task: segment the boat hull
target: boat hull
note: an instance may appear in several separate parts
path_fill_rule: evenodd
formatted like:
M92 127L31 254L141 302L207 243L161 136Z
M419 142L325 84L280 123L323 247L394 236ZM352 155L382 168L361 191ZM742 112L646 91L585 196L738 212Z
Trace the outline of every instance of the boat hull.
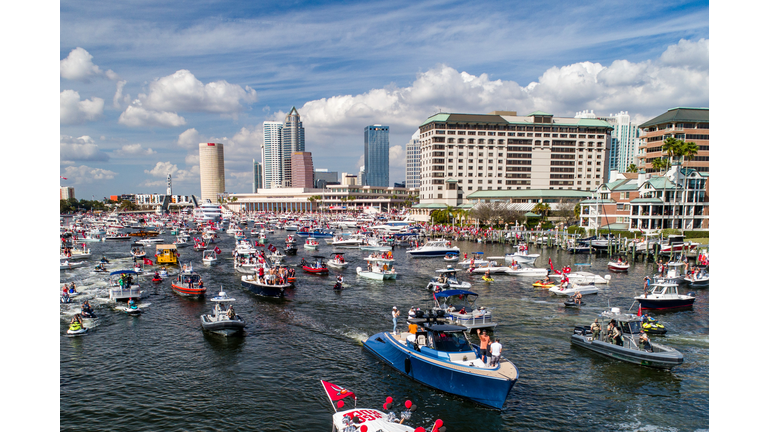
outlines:
M496 409L501 409L517 378L516 373L514 379L497 377L476 373L470 373L471 368L453 365L448 362L434 359L406 347L393 339L391 333L383 332L374 335L364 342L364 347L388 365L412 379L427 386L459 396Z
M415 258L420 257L444 257L448 254L458 254L460 250L459 251L459 247L454 249L428 250L422 251L417 250L413 250L405 251L408 255Z
M639 297L635 299L639 301L641 309L658 310L690 308L691 308L695 301L695 297L682 299L656 299Z
M199 288L194 287L189 289L189 286L182 286L172 283L172 289L177 293L184 296L193 297L203 297L207 291L207 287Z
M237 319L221 321L212 321L207 315L201 315L201 323L203 330L219 334L227 337L243 333L245 326L245 322L237 316Z
M254 282L245 281L241 280L241 286L247 289L251 292L257 295L265 297L276 298L283 298L285 294L286 285L266 285L258 284Z
M683 363L683 357L681 353L675 350L659 352L649 352L631 349L616 345L600 341L595 341L588 337L583 335L573 334L571 337L571 343L575 345L605 356L626 362L656 368L669 369ZM657 348L662 345L656 344Z

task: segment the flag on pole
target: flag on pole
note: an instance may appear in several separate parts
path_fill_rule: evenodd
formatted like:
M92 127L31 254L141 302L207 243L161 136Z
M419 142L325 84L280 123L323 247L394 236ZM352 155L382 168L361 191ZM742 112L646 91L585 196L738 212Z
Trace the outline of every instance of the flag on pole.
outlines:
M68 179L62 176L60 176L60 179L66 180Z
M220 248L217 245L214 249L214 251L216 254L220 254L221 252Z

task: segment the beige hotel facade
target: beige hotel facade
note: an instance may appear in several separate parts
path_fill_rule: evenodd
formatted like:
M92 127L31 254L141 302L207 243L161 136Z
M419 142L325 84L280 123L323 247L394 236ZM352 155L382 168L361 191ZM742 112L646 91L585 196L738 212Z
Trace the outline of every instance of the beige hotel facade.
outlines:
M217 195L225 192L224 150L223 149L223 144L219 143L199 143L199 157L200 169L201 191L201 198L202 202L209 200L214 203L217 202Z
M419 128L419 140L421 144L421 171L420 198L421 205L440 204L455 206L463 204L469 195L479 190L569 190L592 191L608 180L608 155L613 127L604 120L561 117L538 111L525 116L509 111L495 111L488 114L468 114L438 113L428 118Z

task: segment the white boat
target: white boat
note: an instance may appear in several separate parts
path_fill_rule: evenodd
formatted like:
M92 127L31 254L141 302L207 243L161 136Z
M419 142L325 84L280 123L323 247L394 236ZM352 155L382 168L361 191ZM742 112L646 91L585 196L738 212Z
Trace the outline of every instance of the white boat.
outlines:
M465 267L463 268L468 268L472 266L478 267L476 266L487 265L489 262L489 260L484 259L484 255L483 252L473 252L471 257L463 260L456 264Z
M337 236L333 237L330 241L327 238L326 241L335 247L354 248L360 247L364 242L364 236L359 234L351 234L346 236L342 234L341 236Z
M493 322L492 311L488 308L476 306L476 300L480 296L476 293L460 289L454 289L437 292L433 296L435 302L433 310L438 311L443 311L450 324L463 326L471 330L483 328L495 328L497 323Z
M540 254L532 254L516 252L514 253L506 254L504 258L506 262L515 262L523 264L533 265L540 256Z
M360 245L360 251L388 251L392 250L392 246L384 245L380 244L378 240L374 239L368 239L366 242Z
M517 266L516 268L514 267L509 268L505 273L510 275L517 276L521 276L528 277L526 276L535 277L539 277L546 276L548 273L547 269L542 268L538 268L524 267Z
M145 251L143 246L138 246L140 247L133 247L130 252L130 255L134 258L144 258L146 255L146 251Z
M225 292L221 291L216 297L211 298L211 301L216 302L211 314L206 314L200 316L202 326L204 330L225 336L230 336L241 333L244 329L246 324L244 320L238 315L234 313L234 309L227 308L227 304L235 301L235 299L227 296Z
M487 264L478 266L474 268L470 267L471 273L476 274L485 274L486 272L490 272L490 274L496 274L505 273L509 270L511 270L511 268L507 266L499 266L496 261L489 261Z
M690 286L695 288L704 287L709 287L709 273L703 270L702 271L691 274L684 278L685 281L689 283Z
M437 269L436 272L439 276L431 279L427 286L427 290L434 291L439 288L439 290L456 289L467 290L471 288L471 283L464 281L460 282L457 278L457 269L452 267L450 265L446 268L442 269Z
M189 246L189 242L187 237L177 236L177 239L172 243L178 248Z
M109 299L114 302L121 301L127 301L132 298L135 299L146 297L149 295L149 291L142 291L138 281L139 274L132 270L119 270L110 273L110 280Z
M640 307L644 310L649 309L671 309L692 307L695 301L694 293L682 294L678 293L678 284L673 282L663 281L652 284L650 291L639 296L633 298L640 303Z
M136 243L141 244L145 246L150 246L156 243L164 243L165 241L164 239L156 238L144 238L144 239L136 241Z
M377 256L373 254L372 254L367 257L363 258L367 261L374 262L382 262L391 264L395 261L394 258L388 258L388 255L381 256Z
M319 244L315 238L309 238L308 237L304 245L304 248L310 250L317 250L319 246Z
M449 253L444 257L444 261L451 262L455 262L459 261L459 255L456 253Z
M624 272L628 271L630 266L629 262L625 261L609 261L607 265L608 269L613 271L620 272Z
M356 271L359 276L370 279L379 280L392 280L397 278L397 274L393 268L386 264L374 263L370 266L370 270L363 270L361 267L357 267Z
M60 270L68 270L77 268L82 267L86 265L86 262L71 262L68 260L63 260L65 261L60 261Z
M340 269L346 268L350 264L344 258L342 253L337 253L326 263L328 267Z
M215 264L217 261L217 255L215 251L216 250L205 250L204 252L203 250L203 255L202 260L203 264L210 265Z
M556 295L563 296L573 296L577 291L583 295L593 294L597 294L598 290L594 284L583 284L569 283L564 289L559 286L560 285L549 288L550 292Z
M571 283L579 284L607 284L611 278L611 275L606 275L603 277L590 272L580 271L575 272L570 272L567 276ZM550 277L557 279L563 278L561 274L551 274Z

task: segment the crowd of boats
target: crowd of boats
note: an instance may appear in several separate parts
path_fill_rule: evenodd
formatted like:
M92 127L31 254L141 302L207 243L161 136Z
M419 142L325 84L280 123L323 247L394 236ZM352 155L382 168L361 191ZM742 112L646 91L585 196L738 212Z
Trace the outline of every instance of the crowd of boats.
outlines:
M422 234L422 226L406 219L336 218L300 215L228 214L210 204L193 214L141 217L119 216L74 218L69 224L61 223L61 271L87 266L93 257L87 241L136 240L125 253L134 261L132 267L107 269L112 264L104 256L96 263L92 272L109 274L108 302L118 311L138 317L149 306L146 279L154 285L170 279L170 287L177 295L205 299L209 286L191 264L182 262L179 249L192 245L205 266L218 264L219 244L232 238L233 272L240 277L241 287L261 297L281 298L296 285L298 269L308 276L335 274L334 290L344 290L344 273L349 266L344 249L361 249L366 265L354 267L356 276L380 282L397 278L393 247L405 247L406 259L426 259L430 262L442 262L426 285L435 303L424 309L412 308L407 317L408 331L380 331L364 341L363 346L383 362L419 383L501 410L518 377L517 367L503 355L491 362L489 339L481 339L480 345L471 342L471 331L493 331L497 324L491 305L478 305L478 295L463 275L481 275L483 283L496 283L499 277L532 278L532 289L547 289L555 296L564 297L564 306L578 308L586 305L584 297L597 294L609 287L611 274L599 275L580 268L573 272L569 266L555 267L551 259L546 267L535 266L540 254L532 253L524 242L503 256L485 256L481 251L463 252L448 239L427 239ZM667 370L683 362L683 355L673 348L649 339L648 334L663 335L668 329L648 315L648 311L692 308L696 298L693 292L683 293L681 287L708 288L708 256L696 260L701 265L691 265L683 254L676 258L673 252L667 262L659 263L659 273L643 280L643 292L633 298L638 305L637 313L623 313L615 307L599 314L593 323L574 327L571 344L614 359ZM227 336L242 334L247 322L234 311L234 299L220 288L211 299L211 312L200 316L201 330ZM365 423L383 430L404 430L392 413L356 409L337 412L333 423L342 431ZM61 302L81 308L70 321L67 336L83 336L97 317L88 301L77 303L78 293L73 282L62 287ZM288 256L296 255L296 242L315 255L303 257L297 265L285 262ZM632 264L621 258L608 263L609 272L626 272ZM176 237L172 243L158 238L162 233ZM155 254L149 258L146 248L154 246ZM363 421L362 412L372 416Z

